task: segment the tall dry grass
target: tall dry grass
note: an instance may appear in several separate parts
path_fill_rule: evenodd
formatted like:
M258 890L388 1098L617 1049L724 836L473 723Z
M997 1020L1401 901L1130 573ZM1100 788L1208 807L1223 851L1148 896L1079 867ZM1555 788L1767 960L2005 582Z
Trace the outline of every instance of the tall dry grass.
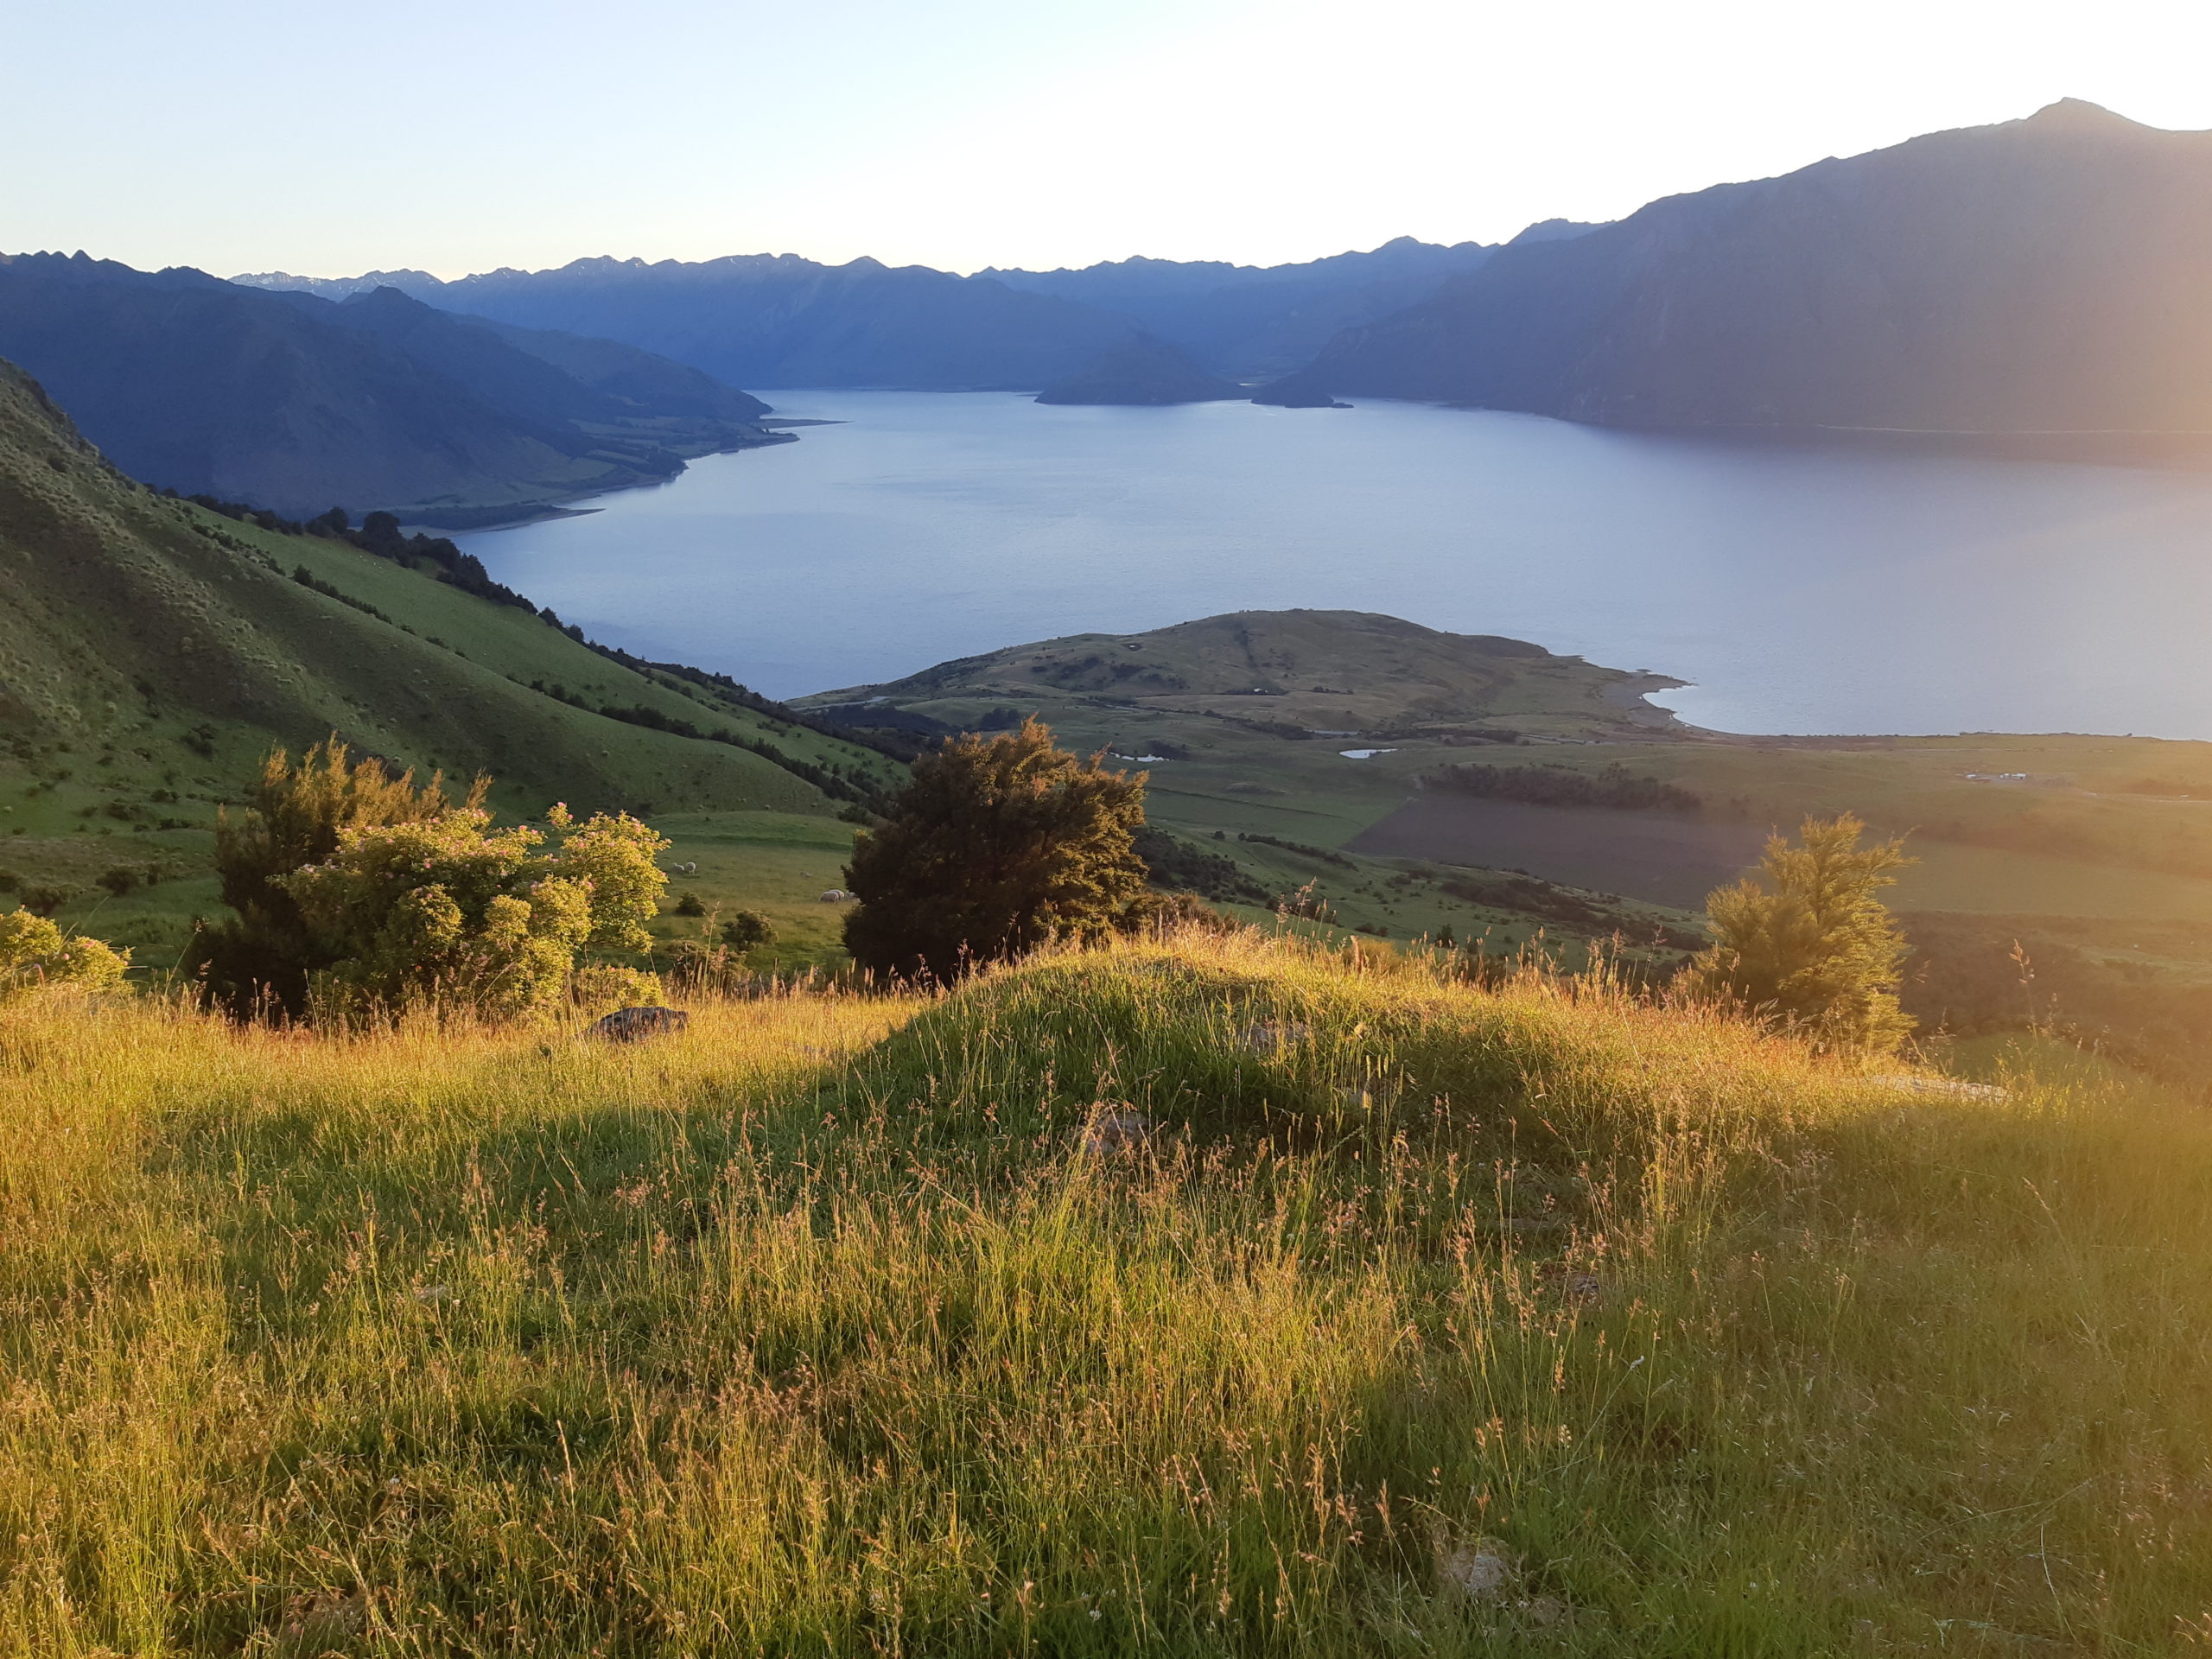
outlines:
M48 1007L0 1014L0 1646L17 1653L771 1654L2167 1652L2212 1637L2211 1135L2157 1093L2015 1080L2004 1100L1909 1091L1719 1019L1533 976L1481 991L1387 956L1354 960L1250 935L1043 958L933 1002L798 996L696 1007L688 1034L628 1049L448 1026L329 1039L236 1031L168 1009ZM1084 1128L1109 1116L1125 1144L1087 1148ZM1490 1594L1453 1588L1503 1567Z

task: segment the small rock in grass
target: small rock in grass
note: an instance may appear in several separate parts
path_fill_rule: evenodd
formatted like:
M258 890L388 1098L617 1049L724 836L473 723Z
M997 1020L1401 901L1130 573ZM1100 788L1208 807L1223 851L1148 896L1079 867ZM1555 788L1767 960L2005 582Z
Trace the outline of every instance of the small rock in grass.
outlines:
M1140 1149L1149 1144L1155 1132L1152 1121L1143 1114L1134 1110L1109 1110L1096 1114L1084 1129L1081 1143L1084 1152L1097 1155L1119 1151Z
M1256 1023L1246 1027L1240 1034L1242 1045L1253 1052L1268 1056L1306 1039L1310 1033L1310 1027L1303 1022L1283 1022L1277 1024Z
M362 1605L350 1593L326 1590L293 1597L286 1608L282 1635L289 1642L324 1645L333 1644L359 1634L365 1624Z
M1565 1604L1558 1599L1548 1595L1541 1595L1520 1603L1517 1608L1530 1622L1539 1626L1548 1627L1558 1624L1565 1618L1567 1611Z
M601 1019L588 1028L586 1035L609 1041L627 1042L658 1035L678 1033L687 1027L689 1016L686 1011L663 1007L651 1006L620 1009Z
M1493 1601L1503 1596L1513 1580L1513 1567L1505 1557L1492 1548L1462 1547L1451 1552L1440 1564L1439 1577L1443 1586L1472 1601Z
M1910 1074L1884 1074L1868 1079L1879 1085L1907 1092L1938 1096L1949 1098L1999 1101L2010 1099L2009 1091L2000 1086L1955 1078Z

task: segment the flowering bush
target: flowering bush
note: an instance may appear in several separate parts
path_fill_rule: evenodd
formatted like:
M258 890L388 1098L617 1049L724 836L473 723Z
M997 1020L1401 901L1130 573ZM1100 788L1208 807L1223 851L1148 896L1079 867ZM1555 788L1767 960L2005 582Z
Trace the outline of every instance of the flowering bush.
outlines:
M118 950L97 939L67 937L52 920L22 909L0 915L0 1003L41 988L67 988L91 992L118 988L129 963L129 950Z
M651 944L643 925L656 913L666 878L653 861L669 842L634 818L600 815L579 824L563 807L555 807L543 832L527 826L493 830L488 811L471 805L422 821L346 828L328 860L300 869L276 883L296 902L325 966L312 976L311 998L325 1013L389 1012L428 1002L466 1007L491 1018L518 1018L549 1011L569 998L580 956L587 950L640 950Z

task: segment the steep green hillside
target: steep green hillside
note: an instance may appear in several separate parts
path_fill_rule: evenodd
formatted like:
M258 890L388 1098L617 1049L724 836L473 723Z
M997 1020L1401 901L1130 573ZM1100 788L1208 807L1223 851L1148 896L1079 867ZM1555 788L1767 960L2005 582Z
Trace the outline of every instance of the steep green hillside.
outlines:
M528 610L474 597L421 570L330 539L269 532L143 490L111 469L19 371L0 364L0 880L84 888L110 869L199 868L213 813L271 742L300 747L328 734L405 766L497 776L502 807L531 812L560 798L584 810L835 811L839 803L791 768L804 768L842 795L865 794L895 768L882 755L756 709L734 689L611 660ZM684 725L735 742L682 735Z

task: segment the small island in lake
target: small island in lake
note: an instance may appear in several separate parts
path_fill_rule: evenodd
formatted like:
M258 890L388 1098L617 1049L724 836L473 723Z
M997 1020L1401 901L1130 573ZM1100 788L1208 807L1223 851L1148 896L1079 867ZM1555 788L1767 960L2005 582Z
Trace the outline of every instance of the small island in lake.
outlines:
M1210 374L1180 347L1150 334L1138 334L1108 349L1085 368L1045 388L1035 400L1046 404L1159 406L1243 398L1246 389Z

